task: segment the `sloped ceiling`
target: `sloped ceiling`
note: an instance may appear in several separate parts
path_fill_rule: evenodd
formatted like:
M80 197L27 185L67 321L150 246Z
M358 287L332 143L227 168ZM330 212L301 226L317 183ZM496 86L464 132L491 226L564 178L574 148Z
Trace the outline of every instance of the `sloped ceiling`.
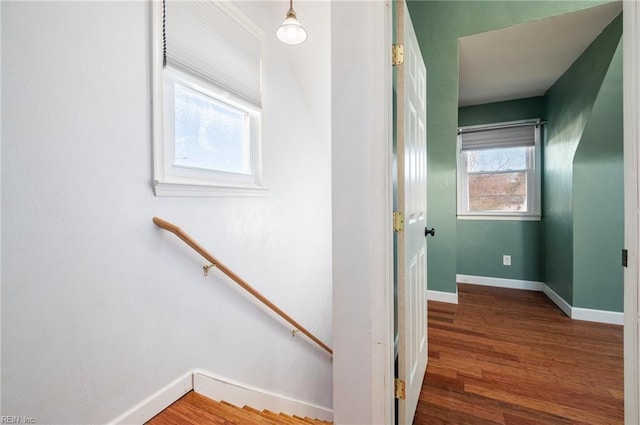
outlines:
M459 43L460 67L459 106L467 106L543 95L603 30L622 10L622 1L617 1L581 11L460 38Z

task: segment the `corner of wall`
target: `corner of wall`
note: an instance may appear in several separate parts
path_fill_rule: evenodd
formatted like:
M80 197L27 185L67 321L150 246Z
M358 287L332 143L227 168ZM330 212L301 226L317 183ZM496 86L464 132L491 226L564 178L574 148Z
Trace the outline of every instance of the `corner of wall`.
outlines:
M573 306L610 311L622 311L624 294L623 281L623 270L620 264L620 251L624 244L624 213L623 130L622 40L618 39L606 73L600 86L573 159L573 184L572 188L573 208Z
M570 303L574 303L574 238L573 162L575 154L591 114L600 89L619 41L622 30L620 16L608 26L545 94L547 117L544 148L543 205L545 250L545 282L555 291Z

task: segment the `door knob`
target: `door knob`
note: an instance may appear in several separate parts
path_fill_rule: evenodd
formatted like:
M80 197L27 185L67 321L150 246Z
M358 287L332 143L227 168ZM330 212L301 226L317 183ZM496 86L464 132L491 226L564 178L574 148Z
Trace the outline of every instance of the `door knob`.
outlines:
M428 229L430 228L426 227L425 228L425 237L429 235L433 236L431 237L435 236L435 228Z

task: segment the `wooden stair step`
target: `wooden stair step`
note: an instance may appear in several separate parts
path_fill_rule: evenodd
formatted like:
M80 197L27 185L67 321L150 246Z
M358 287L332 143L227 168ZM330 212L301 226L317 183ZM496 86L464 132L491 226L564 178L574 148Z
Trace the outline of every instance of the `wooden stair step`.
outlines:
M280 413L279 414L265 409L263 412L266 415L272 418L277 421L278 421L279 424L290 425L298 425L301 423L292 417L288 415Z
M178 423L188 425L215 424L230 424L224 417L208 409L202 409L198 404L198 400L199 394L190 392L175 402L169 407L146 423L152 425L172 425Z
M306 417L305 418L306 420L315 425L333 425L333 422L329 421L325 421L323 420Z
M247 410L257 415L259 415L263 418L265 422L271 425L278 425L282 424L276 419L270 417L263 411L261 411L250 406L249 406L244 405L243 409Z
M199 396L203 399L202 404L202 408L207 409L211 409L217 411L221 417L225 418L230 424L265 425L260 419L256 417L249 412L243 410L234 405L215 401L203 396Z
M280 416L284 418L292 425L299 425L302 423L303 425L307 422L299 420L290 415L282 413L279 413Z
M255 413L260 414L273 425L279 425L283 423L281 418L281 414L276 414L267 410L261 411L252 407L248 406L244 406L243 409L246 409ZM296 424L328 425L333 423L328 421L323 421L307 417L302 418L296 415L289 417L297 421Z
M319 420L307 417L302 417L295 415L293 415L294 418L304 421L303 423L307 424L316 425L326 425L326 422L320 421Z
M280 425L276 423L275 424L267 418L263 416L261 411L255 410L250 410L245 406L241 408L231 403L224 401L220 401L221 404L242 412L249 417L253 418L253 420L261 425Z
M333 423L310 418L289 415L282 413L275 413L268 410L261 411L248 406L240 407L225 401L216 401L192 391L190 391L146 423L150 425L172 425L176 424L193 425L311 425L330 425Z

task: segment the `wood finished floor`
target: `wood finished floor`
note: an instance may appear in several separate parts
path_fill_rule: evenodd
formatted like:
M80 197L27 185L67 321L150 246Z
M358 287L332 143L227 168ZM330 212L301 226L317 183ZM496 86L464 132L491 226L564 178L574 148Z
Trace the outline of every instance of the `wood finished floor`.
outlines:
M619 326L572 320L567 317L541 292L524 291L459 284L459 305L429 301L429 363L413 425L432 424L493 424L516 425L549 424L623 424L623 327Z

